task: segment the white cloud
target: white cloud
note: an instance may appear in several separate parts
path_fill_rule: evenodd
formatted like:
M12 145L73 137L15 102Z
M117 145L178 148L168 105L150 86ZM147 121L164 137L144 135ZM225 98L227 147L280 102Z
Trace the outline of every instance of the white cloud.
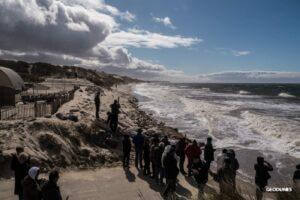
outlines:
M268 71L226 71L228 72L223 72L207 74L200 75L198 76L199 80L199 81L206 82L239 83L291 83L296 82L300 83L300 72L290 72Z
M245 56L250 54L252 52L248 51L240 51L232 50L232 54L235 56Z
M188 47L201 42L204 40L197 38L185 37L178 35L172 36L164 35L159 33L155 33L144 30L134 29L130 29L126 31L121 31L115 32L109 35L106 39L103 44L107 46L119 46L136 47L141 48L139 47L148 48L152 48L156 49L161 48L174 48L182 46L183 47Z
M168 17L161 18L157 17L153 17L153 20L158 23L160 23L166 26L167 27L174 29L176 29L176 28L172 23L170 18Z

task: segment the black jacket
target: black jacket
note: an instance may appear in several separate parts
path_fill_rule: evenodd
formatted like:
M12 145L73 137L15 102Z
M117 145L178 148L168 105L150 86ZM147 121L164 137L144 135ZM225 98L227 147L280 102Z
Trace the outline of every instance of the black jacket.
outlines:
M130 153L131 149L131 143L130 139L125 139L122 141L123 147L123 153L126 153L124 154L128 153L127 154Z
M207 144L206 146L205 144L204 155L204 160L207 161L214 161L214 154L215 150L212 145L213 144Z
M22 164L19 161L16 155L14 155L11 164L11 170L13 170L15 175L15 187L14 194L19 195L17 194L23 193L22 181L23 181L25 177L28 173L29 169L29 166L28 162L26 162Z
M56 183L49 181L43 186L42 190L43 200L62 200L62 197L60 192L60 188L58 187Z
M200 160L201 161L197 163L193 163L192 165L192 169L197 171L199 173L195 173L194 176L195 179L198 184L206 184L208 180L208 177L209 167L207 163Z
M177 161L174 156L175 155L169 154L167 154L163 161L165 170L165 177L168 179L176 179L178 175L179 171L178 167L177 166Z

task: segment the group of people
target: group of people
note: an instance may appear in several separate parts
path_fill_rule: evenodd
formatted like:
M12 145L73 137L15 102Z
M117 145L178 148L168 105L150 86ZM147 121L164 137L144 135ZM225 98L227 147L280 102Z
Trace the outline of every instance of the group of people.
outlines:
M131 138L129 135L124 135L123 144L123 167L129 168L130 155L132 144L133 143L135 151L135 167L142 172L146 176L150 175L155 180L157 184L162 185L166 184L163 194L164 198L175 192L178 174L181 173L185 176L193 177L197 184L199 193L198 195L199 199L203 198L204 191L209 175L219 184L220 190L220 195L237 195L236 190L236 177L239 164L233 149L223 149L220 155L217 156L216 161L217 168L215 173L210 168L211 164L215 159L215 150L212 144L212 138L208 136L206 143L199 143L195 140L190 142L187 138L182 138L172 145L167 136L160 138L156 135L150 138L143 135L142 130L138 129L137 134ZM265 161L263 157L257 157L257 162L254 166L255 172L256 196L258 200L261 200L269 179L271 178L269 172L273 170L272 166L269 162ZM299 164L293 178L295 183L300 181L300 166ZM185 160L187 156L187 174L185 171ZM203 158L201 157L203 150L204 152Z
M62 197L59 186L57 184L59 177L59 170L52 170L49 174L49 179L47 180L43 179L39 179L40 170L39 167L33 166L30 165L30 157L25 154L23 147L16 147L16 154L12 156L11 169L14 173L15 177L15 185L14 194L19 196L19 200L62 200ZM68 196L67 199L68 200Z
M121 106L120 105L119 100L114 100L114 102L110 105L111 111L109 112L107 112L107 118L106 122L109 127L110 127L111 131L115 133L117 131L118 125L118 120ZM95 95L94 101L95 105L95 115L96 119L99 119L100 108L101 102L100 98L101 94L99 90Z

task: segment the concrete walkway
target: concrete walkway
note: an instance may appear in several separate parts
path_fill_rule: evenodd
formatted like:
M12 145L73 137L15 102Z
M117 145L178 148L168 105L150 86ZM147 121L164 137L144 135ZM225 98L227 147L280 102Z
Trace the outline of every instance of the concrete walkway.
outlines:
M108 168L98 169L94 171L89 170L85 171L76 171L66 172L62 174L59 182L64 198L68 195L70 200L143 200L162 200L161 193L163 188L156 185L154 181L151 178L142 176L134 167L131 167L129 171L117 166L116 168ZM16 200L17 198L13 194L13 179L0 181L0 200ZM182 184L181 182L185 182L182 176L178 189L179 199L192 199L192 192L196 193L196 188L186 183Z
M164 187L157 185L154 180L149 177L145 177L132 166L129 170L125 170L121 167L116 167L112 168L107 168L92 170L71 171L62 173L60 178L59 183L64 199L69 195L69 200L163 200L161 194L164 188ZM185 177L180 174L179 177L179 182L176 191L178 200L197 199L197 190L195 182L192 178ZM4 180L0 181L0 200L17 200L17 197L13 195L14 182L12 178L9 180ZM219 192L218 191L218 184L210 179L210 180L205 188L205 195ZM247 190L252 195L254 195L254 188L251 189L238 181L237 186L243 186L243 191ZM269 193L264 199L273 199ZM249 197L245 199L253 199Z

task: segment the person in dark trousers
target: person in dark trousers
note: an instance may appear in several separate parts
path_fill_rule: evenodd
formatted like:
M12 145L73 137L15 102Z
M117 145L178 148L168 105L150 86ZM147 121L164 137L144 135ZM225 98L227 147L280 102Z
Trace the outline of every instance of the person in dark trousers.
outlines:
M143 151L144 168L144 175L149 175L151 174L150 169L150 148L149 139L145 138L144 140Z
M159 181L162 186L164 183L165 174L165 170L162 163L162 159L165 148L164 144L165 143L161 142L159 144L159 154L158 159L160 159L156 162L159 162Z
M59 172L56 170L52 170L49 175L49 179L46 183L42 188L42 190L43 200L62 200L62 197L59 186L58 187L57 183L59 179ZM68 200L68 196L67 199Z
M107 112L107 117L106 124L111 128L112 115L111 112Z
M130 157L131 147L131 143L129 135L124 135L123 142L122 140L123 148L123 167L129 167Z
M114 103L110 105L111 111L111 130L114 132L116 132L118 125L118 116L120 112L120 107L121 109L119 102L116 100L114 100Z
M236 176L237 172L236 172L239 168L239 163L235 156L235 153L233 149L229 149L227 153L228 155L229 160L230 158L230 166L232 169L234 173L233 182L233 186L235 190L236 188Z
M166 197L168 196L171 191L171 193L175 192L176 188L176 183L177 177L179 173L179 170L177 166L177 161L175 157L175 155L176 147L172 145L169 149L169 150L163 160L163 164L165 169L165 176L167 180L167 184L164 193L163 191L163 196Z
M295 192L300 194L300 165L299 163L296 167L296 171L294 173L293 177L294 191L297 191Z
M217 157L217 170L221 168L224 164L224 161L227 157L228 159L228 153L227 155L228 151L227 149L223 149L221 153L221 155L220 153Z
M200 158L200 156L202 152L199 146L198 145L196 140L195 140L191 143L193 144L190 144L186 147L185 152L186 155L188 159L188 166L187 164L188 170L188 176L189 176L193 175L191 174L192 170L191 171L192 163L194 158Z
M257 200L261 200L263 196L263 192L265 191L265 187L268 185L268 181L271 177L269 173L269 171L273 171L273 168L271 164L266 161L265 161L263 157L257 157L257 164L254 165L254 168L256 172L255 176L256 190L256 196Z
M143 168L142 161L143 148L144 142L144 136L142 134L142 129L138 129L137 133L133 138L133 142L135 146L135 165L138 170L140 165L140 169L142 169Z
M95 102L96 114L95 112L96 119L99 119L100 105L100 92L98 91L95 95L94 102Z
M26 176L28 172L29 168L29 164L27 156L24 152L21 153L17 156L19 157L14 158L14 160L12 164L12 170L14 171L15 175L15 195L18 195L19 199L19 200L23 200L24 199L23 194L23 189L22 182L23 180Z
M178 157L179 155L180 160L179 164L180 172L184 175L186 175L186 173L184 169L185 156L186 140L185 138L181 138L177 143L176 148L176 153Z
M212 143L212 139L213 138L209 137L207 138L207 142L204 149L204 159L208 164L210 167L211 162L214 161L214 153L216 149L213 148Z
M202 162L200 158L194 158L193 160L192 169L192 173L198 185L198 199L203 199L204 189L205 186L208 180L209 167L207 163L203 161Z
M42 195L41 190L38 179L39 173L39 168L37 167L33 167L29 169L28 174L24 179L23 184L23 190L24 200L40 200L42 199Z
M159 181L159 172L161 164L160 159L161 161L160 149L158 143L159 141L155 138L153 138L151 148L151 156L152 172L152 179L153 177L158 185Z
M230 163L231 162L229 158L226 158L224 161L224 165L218 170L216 174L212 172L210 172L211 176L213 177L215 181L219 183L220 193L220 195L224 195L227 196L233 194L235 191L233 186L234 182L233 180L234 176L234 170L231 168ZM208 163L207 164L209 167Z

